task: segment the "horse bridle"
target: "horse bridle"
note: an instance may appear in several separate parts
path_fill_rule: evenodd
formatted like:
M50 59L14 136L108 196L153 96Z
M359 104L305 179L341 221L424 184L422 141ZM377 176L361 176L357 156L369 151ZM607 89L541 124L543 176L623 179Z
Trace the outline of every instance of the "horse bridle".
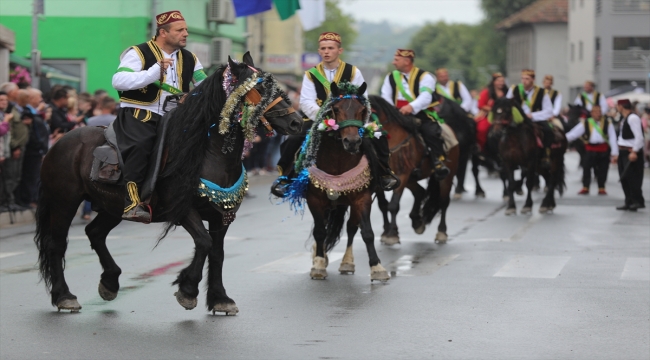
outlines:
M270 111L268 111L283 100L283 96L278 96L267 106L263 112L263 116L260 117L260 121L269 133L273 131L271 124L267 121L266 117L273 118L285 116L293 113L296 111L292 106L285 109ZM246 99L250 104L256 105L260 103L262 98L261 94L257 90L253 88L246 95Z

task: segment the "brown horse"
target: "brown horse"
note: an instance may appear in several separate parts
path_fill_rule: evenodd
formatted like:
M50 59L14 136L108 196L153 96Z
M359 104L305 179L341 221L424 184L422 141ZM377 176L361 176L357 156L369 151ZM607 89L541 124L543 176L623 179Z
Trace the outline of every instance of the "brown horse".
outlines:
M532 194L538 175L543 175L548 188L539 210L542 214L550 212L556 207L554 193L556 188L562 196L565 186L564 154L567 147L567 141L563 133L555 129L555 140L551 152L551 163L549 169L545 169L540 165L544 149L539 146L535 126L531 120L525 117L523 110L511 99L501 98L496 101L493 107L494 131L501 134L499 145L499 154L502 161L503 171L507 174L508 184L508 203L505 214L510 215L516 214L516 207L514 197L517 185L514 176L515 169L521 169L522 177L525 177L528 192L525 204L521 211L522 214L531 214L533 205ZM519 117L523 118L519 123L515 120Z
M353 239L359 227L368 252L372 280L386 281L391 277L381 264L374 245L374 235L370 220L370 213L372 205L371 174L376 172L371 169L376 162L371 151L372 145L368 143L369 139L362 139L363 128L369 116L370 108L367 100L363 97L366 87L365 83L358 87L348 83L332 83L330 96L321 109L319 115L331 115L338 127L332 131L322 132L317 128L321 121L316 121L310 135L313 147L307 146L307 149L315 149L315 163L308 168L304 168L299 172L304 175L309 172L309 183L305 195L308 207L314 219L313 236L315 240L312 269L310 273L311 279L325 279L327 275L326 268L328 264L326 253L336 245L340 237L348 207L351 211L347 223L348 245L339 270L342 274L355 272L355 268L352 250ZM337 185L355 184L343 189ZM292 185L300 183L297 179Z
M372 107L384 129L388 132L391 151L390 167L401 180L401 185L394 190L389 204L386 199L383 191L378 191L377 195L384 222L384 231L381 238L382 243L389 245L400 243L397 222L397 215L404 188L408 188L413 193L414 202L410 215L412 226L417 234L421 234L439 211L441 215L438 231L435 237L435 242L444 243L448 240L446 220L446 212L450 202L450 195L453 183L453 179L457 172L460 152L458 144L447 151L446 165L450 170L450 174L442 181L436 181L431 174L430 162L425 150L425 146L419 137L417 126L414 119L403 116L397 109L379 96L370 96ZM416 182L423 179L430 179L426 190ZM417 168L421 169L419 177L414 177L413 172ZM389 211L391 216L390 221L388 215Z
M241 157L244 146L244 135L238 122L233 121L225 134L215 130L227 98L232 105L234 117L245 98L255 90L261 98L253 109L248 121L250 128L258 125L263 114L278 132L296 134L302 127L302 118L292 111L290 103L271 75L255 68L250 55L246 52L242 63L228 62L235 90L229 98L223 88L225 65L191 91L183 104L165 115L169 123L165 142L169 155L165 170L160 176L150 204L153 209L153 222L167 222L165 234L173 227L180 224L194 238L195 252L192 261L178 276L174 284L178 284L177 301L187 310L195 308L205 262L208 259L207 307L209 311L233 315L239 312L233 300L227 296L222 280L222 267L224 259L224 238L239 205L246 184ZM106 245L107 234L121 222L124 205L124 186L94 182L90 178L94 149L105 143L104 129L96 127L86 127L69 132L52 147L43 160L41 175L41 190L37 212L35 242L39 251L40 274L51 294L51 301L58 309L77 311L81 309L76 296L71 293L64 277L65 256L69 227L82 200L90 200L99 214L85 228L91 246L97 254L103 270L99 284L99 294L106 302L115 299L118 294L121 270L115 262ZM228 195L233 201L226 203L201 191L200 184L214 190L211 194ZM227 189L210 187L217 183ZM204 220L209 223L209 232L203 224Z

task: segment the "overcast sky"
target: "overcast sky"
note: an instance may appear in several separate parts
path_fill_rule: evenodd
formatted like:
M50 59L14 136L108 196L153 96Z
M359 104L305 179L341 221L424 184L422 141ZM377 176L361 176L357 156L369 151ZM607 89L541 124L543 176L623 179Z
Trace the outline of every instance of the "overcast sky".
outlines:
M418 25L428 22L436 22L440 20L455 23L469 23L474 24L479 22L483 18L483 14L480 8L480 0L340 0L340 6L345 13L353 15L358 20L377 22L385 20L398 24L402 24L406 26Z

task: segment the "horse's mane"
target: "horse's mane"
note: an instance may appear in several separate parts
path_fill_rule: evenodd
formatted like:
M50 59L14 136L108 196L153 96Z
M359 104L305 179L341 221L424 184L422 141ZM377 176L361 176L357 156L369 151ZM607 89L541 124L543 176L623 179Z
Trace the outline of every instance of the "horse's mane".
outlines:
M218 122L219 116L226 99L226 94L222 87L223 73L226 67L221 65L215 73L208 77L198 86L189 93L181 107L173 110L169 113L170 117L165 140L169 155L169 160L162 175L167 183L165 196L169 198L171 202L168 206L168 224L165 233L174 225L178 223L188 212L192 205L192 199L196 194L205 153L209 146L210 140L208 134L212 125Z
M376 95L370 95L369 98L372 107L377 109L382 112L386 114L387 120L390 122L395 122L404 129L411 134L418 134L417 126L413 118L402 115L397 109L397 108L389 103L384 99L380 96Z

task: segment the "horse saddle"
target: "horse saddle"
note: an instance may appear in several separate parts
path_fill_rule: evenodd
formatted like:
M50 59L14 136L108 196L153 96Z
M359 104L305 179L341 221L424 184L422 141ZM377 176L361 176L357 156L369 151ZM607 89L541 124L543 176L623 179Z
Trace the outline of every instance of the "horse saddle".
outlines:
M554 121L552 124L552 130L554 137L551 147L553 149L562 147L562 141L564 136L563 127L558 126ZM536 143L538 148L544 148L542 140L544 133L540 126L551 126L551 123L542 125L535 123L534 129L535 133Z
M104 131L105 141L103 145L97 147L93 152L94 157L90 175L91 180L101 183L109 184L124 185L121 177L124 164L117 143L116 133L111 123ZM150 157L150 161L146 177L141 187L141 199L148 199L152 194L160 172L164 166L166 159L166 155L164 147L164 141L171 111L164 115L158 123L156 140Z
M459 144L456 136L453 130L450 126L445 123L439 124L441 128L441 136L443 143L444 148L447 153L450 149ZM414 116L409 116L410 120L411 118L418 129L419 129L423 121L419 118ZM426 151L428 154L428 150L426 144L423 139L421 133L418 133L417 136L421 144L425 146Z

